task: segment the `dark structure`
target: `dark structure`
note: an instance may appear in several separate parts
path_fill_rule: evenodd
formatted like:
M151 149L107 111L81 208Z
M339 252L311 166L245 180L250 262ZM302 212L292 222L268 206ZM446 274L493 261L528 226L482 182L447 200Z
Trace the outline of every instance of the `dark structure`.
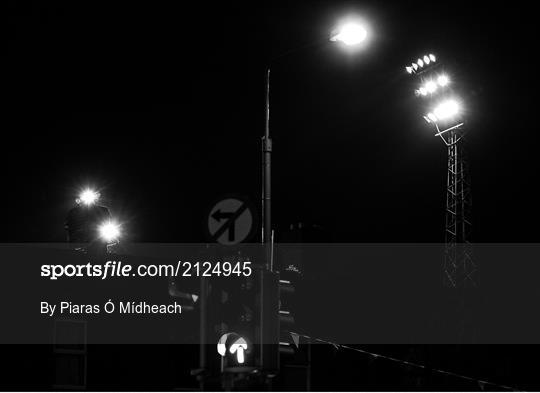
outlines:
M98 226L102 223L112 218L109 210L107 207L98 205L92 205L88 206L83 204L79 204L68 212L65 224L65 228L67 232L68 242L73 243L91 243L99 239Z

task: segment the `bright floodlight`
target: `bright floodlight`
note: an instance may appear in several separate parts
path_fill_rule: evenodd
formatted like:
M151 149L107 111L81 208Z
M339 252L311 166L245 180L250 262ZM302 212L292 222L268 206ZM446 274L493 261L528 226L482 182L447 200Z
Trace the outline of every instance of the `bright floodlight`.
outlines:
M428 93L427 89L423 86L422 86L418 89L418 93L423 96L426 96Z
M452 99L443 102L436 107L433 112L434 116L439 120L445 120L451 118L455 116L459 113L460 109L458 102Z
M428 57L427 55L423 57L423 60L425 64L429 64L431 60L430 61L429 55Z
M92 204L96 203L100 196L99 192L90 189L86 189L81 192L81 193L77 199L77 203L83 204L87 206L94 205Z
M412 74L413 72L413 68L411 66L407 66L406 69L407 73Z
M437 84L433 81L427 81L425 84L425 90L427 90L427 92L431 94L435 92L437 88Z
M350 22L345 24L338 29L337 34L333 35L330 39L332 41L338 41L343 43L348 46L351 46L359 44L365 40L367 36L367 32L365 28L361 24L357 23Z
M430 53L429 57L432 62L435 62L436 60L436 59L435 55L431 54Z
M437 83L441 86L443 87L449 84L449 79L447 75L440 75L437 79Z
M120 229L120 225L112 221L108 221L100 225L98 229L100 238L109 243L117 241L121 234Z
M417 64L421 67L425 66L424 65L424 64L423 60L419 58L417 61Z

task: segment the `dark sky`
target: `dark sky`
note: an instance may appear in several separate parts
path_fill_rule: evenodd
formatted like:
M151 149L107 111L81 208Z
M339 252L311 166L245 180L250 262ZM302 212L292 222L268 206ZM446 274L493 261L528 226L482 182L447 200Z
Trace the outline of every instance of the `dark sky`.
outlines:
M361 1L265 2L94 2L10 1L4 95L6 99L2 139L3 221L0 237L3 242L64 240L63 220L80 186L93 185L101 189L107 203L134 241L201 242L206 210L215 199L232 192L245 195L260 204L260 138L264 129L264 69L271 59L285 52L326 38L338 19L352 11L362 15L371 23L372 40L366 49L352 56L329 42L299 50L273 64L271 128L274 140L274 222L278 237L291 222L302 221L324 226L328 242L444 242L444 213L446 149L421 117L420 104L403 66L429 50L438 55L466 100L473 182L475 240L483 242L534 242L538 240L538 154L535 99L537 93L536 58L537 36L532 5L514 3Z

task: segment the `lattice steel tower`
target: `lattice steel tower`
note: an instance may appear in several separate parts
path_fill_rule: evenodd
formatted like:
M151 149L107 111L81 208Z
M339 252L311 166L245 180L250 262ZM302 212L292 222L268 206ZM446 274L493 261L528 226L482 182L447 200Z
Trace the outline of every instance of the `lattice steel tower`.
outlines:
M473 261L472 256L471 237L472 231L471 208L471 190L469 169L465 151L464 137L466 130L464 123L459 121L461 114L461 107L460 100L455 96L453 86L442 65L432 53L422 57L406 68L407 72L412 75L420 87L414 92L425 102L427 114L423 118L435 127L436 133L444 142L448 149L447 182L446 190L445 257L443 265L443 279L446 286L451 287L476 287L476 266Z
M455 94L453 84L443 67L433 54L428 54L405 68L414 77L419 87L415 92L425 105L424 119L437 130L435 135L442 139L448 150L445 219L445 235L444 258L442 273L444 286L452 290L446 292L447 297L444 301L448 306L440 308L446 312L443 320L452 342L457 338L458 342L475 342L478 336L475 313L478 307L478 295L475 289L477 285L477 267L473 261L471 240L472 230L471 207L472 209L470 174L465 149L465 140L466 128L462 120L461 100Z
M478 337L477 319L476 314L478 310L477 275L477 267L473 260L473 253L471 241L472 229L471 211L472 207L470 172L465 148L466 144L464 139L466 131L462 123L441 132L437 126L438 133L448 149L446 197L445 252L443 266L443 282L446 287L452 289L450 296L453 300L454 319L446 322L451 323L456 323L455 327L459 343L475 343Z
M449 287L475 287L477 268L473 260L471 243L472 229L472 198L469 166L466 154L464 137L465 133L465 127L461 124L447 131L440 131L437 125L438 133L446 145L448 150L446 199L445 248L445 256L443 268L444 284Z

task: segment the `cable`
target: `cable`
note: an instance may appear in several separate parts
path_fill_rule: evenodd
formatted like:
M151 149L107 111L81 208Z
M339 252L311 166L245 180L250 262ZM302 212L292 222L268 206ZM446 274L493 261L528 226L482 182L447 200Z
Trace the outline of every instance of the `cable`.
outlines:
M308 339L312 341L331 345L337 349L346 349L367 355L375 358L380 358L400 364L421 369L429 369L433 372L450 376L474 382L476 382L481 389L484 390L484 386L489 385L501 389L512 391L518 391L519 389L512 387L495 383L489 381L481 380L471 377L444 370L434 368L430 368L422 364L411 362L385 355L375 353L360 349L315 338L305 335L293 332L288 332L291 334Z

